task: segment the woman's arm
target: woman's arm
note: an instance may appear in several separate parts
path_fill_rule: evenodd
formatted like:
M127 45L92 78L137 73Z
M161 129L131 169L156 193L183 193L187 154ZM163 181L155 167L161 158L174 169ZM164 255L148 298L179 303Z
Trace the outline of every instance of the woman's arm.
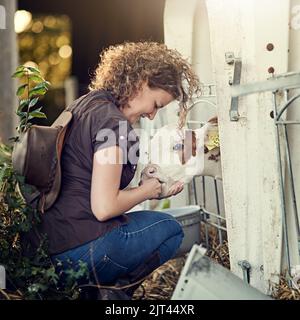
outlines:
M161 185L157 179L151 179L146 183L139 187L128 190L119 190L122 168L121 160L123 155L121 147L114 146L97 151L94 155L91 188L91 208L93 213L99 221L104 221L117 216L127 211L136 205L148 199L158 197L161 191Z

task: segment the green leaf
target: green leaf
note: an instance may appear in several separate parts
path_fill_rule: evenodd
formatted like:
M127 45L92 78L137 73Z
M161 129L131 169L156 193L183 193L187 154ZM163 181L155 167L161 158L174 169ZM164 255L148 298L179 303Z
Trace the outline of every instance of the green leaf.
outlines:
M16 114L20 117L25 117L27 113L28 112L17 111Z
M44 82L42 83L41 83L37 85L33 88L32 88L31 92L33 90L37 90L42 88L46 88L46 86Z
M44 78L39 75L35 74L31 74L30 76L29 74L29 80L33 81L37 83L45 82Z
M27 67L27 69L31 71L33 73L35 73L39 75L41 74L39 70L37 68L33 67Z
M34 96L39 96L44 95L47 91L47 89L45 88L39 88L41 89L36 89L31 91L29 95L30 98Z
M47 88L51 86L51 83L48 81L44 81L44 83Z
M39 84L29 91L29 98L31 98L33 96L39 95L43 95L47 92L48 88L46 86L44 82Z
M46 114L42 112L38 111L32 111L34 112L30 112L29 115L29 119L36 118L47 118Z
M22 99L24 100L20 100L19 106L17 110L18 111L22 111L22 109L26 106L28 106L28 103L31 101L28 99Z
M24 76L25 74L25 72L23 71L19 71L15 72L12 76L12 78L20 78Z
M35 97L37 98L32 99L29 104L29 108L33 107L34 106L35 106L39 99L39 97Z
M28 85L29 84L25 84L21 86L20 86L17 91L17 93L16 91L17 96L21 96L24 92L26 88Z
M26 67L23 65L21 65L17 67L16 72L23 71Z
M40 108L33 110L36 111L42 111L40 110L44 107L40 107Z

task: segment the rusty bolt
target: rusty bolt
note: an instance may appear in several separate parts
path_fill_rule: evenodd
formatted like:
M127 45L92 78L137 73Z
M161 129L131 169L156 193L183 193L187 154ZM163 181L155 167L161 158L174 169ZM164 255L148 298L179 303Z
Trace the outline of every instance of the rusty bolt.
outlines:
M274 49L274 45L272 43L268 43L266 47L268 51L272 51Z
M272 74L271 73L273 74L275 71L274 67L269 67L268 69L268 73Z

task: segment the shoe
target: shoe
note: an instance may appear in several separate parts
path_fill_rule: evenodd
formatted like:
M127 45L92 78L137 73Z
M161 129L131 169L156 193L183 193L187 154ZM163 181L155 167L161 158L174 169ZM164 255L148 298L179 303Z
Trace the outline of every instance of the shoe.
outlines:
M160 266L160 256L158 251L155 251L141 264L134 270L126 275L117 279L112 285L107 285L109 288L88 287L81 290L80 298L84 300L131 300L133 295L135 291L145 279L148 276L156 269ZM118 287L127 287L123 289L118 289Z

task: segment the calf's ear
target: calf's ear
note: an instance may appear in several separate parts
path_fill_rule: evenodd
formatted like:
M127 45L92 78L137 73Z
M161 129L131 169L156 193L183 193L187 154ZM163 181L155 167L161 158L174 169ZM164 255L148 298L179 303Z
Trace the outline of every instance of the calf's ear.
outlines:
M216 116L214 117L209 119L208 122L212 124L218 124L218 117Z

